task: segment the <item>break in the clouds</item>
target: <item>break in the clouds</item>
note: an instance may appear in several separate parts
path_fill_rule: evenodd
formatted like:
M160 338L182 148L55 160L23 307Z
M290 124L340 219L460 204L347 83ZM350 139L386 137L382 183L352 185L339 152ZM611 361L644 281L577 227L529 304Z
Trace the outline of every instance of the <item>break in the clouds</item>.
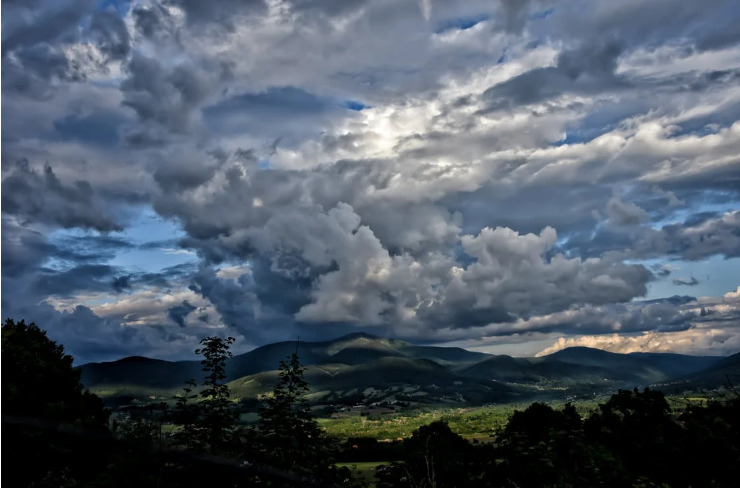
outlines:
M201 337L214 334L238 336L240 351L275 340L325 338L359 330L425 343L449 343L530 354L579 344L620 351L647 350L721 354L737 352L740 322L736 293L740 263L740 9L731 0L628 2L563 0L499 1L166 1L40 1L3 3L2 28L2 316L37 321L82 362L138 354L170 358L188 357Z

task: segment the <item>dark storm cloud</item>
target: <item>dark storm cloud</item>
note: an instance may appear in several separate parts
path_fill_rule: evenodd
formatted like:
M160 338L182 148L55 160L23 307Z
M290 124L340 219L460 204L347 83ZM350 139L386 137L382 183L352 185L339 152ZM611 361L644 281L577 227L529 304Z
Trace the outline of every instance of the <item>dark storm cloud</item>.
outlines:
M84 74L71 65L63 52L59 49L46 44L36 44L31 46L17 48L12 54L4 55L2 61L3 72L2 81L3 89L6 93L13 92L41 100L50 98L53 93L52 81L80 81L84 80Z
M121 293L131 288L131 281L132 275L123 275L121 276L115 277L112 283L112 287L117 293Z
M245 15L259 15L263 13L266 7L264 0L217 0L205 2L198 0L172 0L170 3L179 7L185 12L188 23L198 26L201 24L218 24L220 29L234 29L235 18Z
M170 319L174 322L180 327L186 327L185 319L189 314L198 308L190 304L187 300L183 300L181 304L168 308L168 315Z
M213 269L203 267L195 274L190 289L196 293L208 299L214 306L228 326L236 330L248 330L254 322L255 313L254 309L255 299L250 275L243 275L236 281L219 278Z
M90 27L90 35L96 42L100 51L110 59L115 60L120 60L126 58L130 51L130 42L129 33L123 21L117 12L105 11L100 11L93 14Z
M79 180L70 185L65 185L57 178L51 166L46 165L41 174L31 167L27 160L16 162L14 169L2 180L2 211L27 222L37 222L61 226L66 228L77 227L89 228L105 231L122 230L121 226L113 220L97 197L89 181Z
M25 4L4 5L3 13L3 40L2 45L3 89L7 92L39 99L50 99L59 83L86 81L91 72L99 69L106 70L107 62L124 60L130 52L130 40L128 31L118 13L105 10L94 11L96 3L91 0L40 1L36 6ZM91 51L74 58L65 48L80 42L91 42L106 59L97 60Z
M134 24L137 31L147 38L151 38L161 34L165 29L166 18L169 16L167 11L162 5L154 4L146 7L136 6L132 8L131 13Z
M613 41L595 45L589 43L574 50L561 53L555 67L539 68L526 72L503 83L492 87L485 91L483 96L492 101L491 108L499 108L513 105L534 103L568 93L586 95L627 86L627 80L615 74L618 56L623 52L624 47L620 42Z
M306 135L300 133L305 131L313 135L316 125L325 125L329 115L343 111L342 107L336 102L294 87L278 87L259 93L248 93L229 98L205 109L203 113L205 123L211 131L224 134L249 132L258 135L267 127L283 126L293 142L296 136Z
M2 222L2 270L2 277L18 277L39 266L47 256L51 255L54 249L47 241L46 237L43 233L22 226L3 215ZM8 293L7 287L4 293Z
M120 138L118 128L126 120L121 115L116 113L103 111L99 111L84 115L69 115L54 121L52 125L62 140L78 140L83 143L98 144L106 146L118 144Z
M128 77L121 82L121 90L124 95L123 105L131 107L143 122L154 122L169 130L182 133L187 132L190 126L193 113L209 92L207 79L196 67L182 64L170 69L164 68L158 60L135 53L127 66Z
M310 303L310 293L312 281L317 277L318 273L313 275L299 272L297 276L274 271L272 260L261 256L253 260L251 268L255 287L255 294L260 303L279 314L283 314L287 318L298 312L300 308ZM285 256L274 264L275 269L305 269L306 263L301 263L299 258L295 256ZM296 261L288 264L287 260Z
M23 5L18 5L19 8L4 9L3 15L7 20L11 20L3 30L3 53L12 51L22 46L28 46L58 40L67 40L73 37L76 29L84 16L88 15L95 2L91 0L73 0L54 2L45 1L38 3L43 3L45 8L26 10Z
M47 296L70 297L81 292L97 292L110 290L111 284L120 270L113 266L98 264L83 264L64 271L58 271L50 269L43 270L37 273L32 284L33 289L41 296Z
M53 238L54 252L49 254L52 255L57 259L79 264L107 261L112 259L120 252L134 248L133 244L122 238L110 235L104 234L100 235L66 236Z
M596 5L587 0L579 0L574 2L558 2L555 6L546 32L557 35L562 38L591 39L618 38L627 41L634 46L656 47L683 38L691 39L695 45L704 48L715 48L726 45L713 39L737 40L737 33L733 36L717 35L725 31L729 18L736 18L738 14L736 7L726 0L709 0L705 2L689 2L666 0L646 3L636 0L622 2L618 6L605 2ZM585 16L591 22L583 22Z
M689 279L677 278L673 279L673 283L676 285L683 286L695 286L699 284L699 282L694 276Z
M669 276L670 269L633 261L738 257L740 142L737 94L737 8L723 0L701 2L515 1L421 2L184 0L133 2L102 8L96 2L48 2L3 4L3 161L30 160L29 164L3 167L3 292L3 312L35 313L87 357L127 351L192 351L197 335L215 330L242 335L255 345L297 332L303 337L328 336L359 329L418 340L538 333L590 334L693 331L696 303L636 302L654 278ZM143 203L180 226L185 236L162 237L161 229L131 230L158 233L147 246L106 234L137 221ZM153 272L113 264L134 245L151 254L176 250L197 253L197 261ZM702 317L731 317L719 306ZM703 279L691 289L702 295L706 283Z
M185 161L181 160L165 160L156 166L153 175L154 181L159 185L161 189L168 193L173 192L181 192L185 190L196 188L211 180L216 170L216 166L211 164L189 164Z

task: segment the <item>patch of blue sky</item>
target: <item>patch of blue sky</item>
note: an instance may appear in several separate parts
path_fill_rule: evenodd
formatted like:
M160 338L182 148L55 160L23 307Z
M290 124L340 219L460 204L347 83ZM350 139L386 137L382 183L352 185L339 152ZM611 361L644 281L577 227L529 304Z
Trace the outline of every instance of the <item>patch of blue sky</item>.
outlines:
M112 7L121 17L125 17L129 11L131 6L131 0L99 0L97 4L97 9L101 11L110 9Z
M727 259L718 255L699 261L671 260L663 260L655 259L651 260L631 261L635 264L642 264L649 268L653 266L665 266L672 272L664 277L659 277L647 285L647 296L634 299L638 300L665 298L676 295L689 295L697 297L719 297L740 287L740 258L733 258ZM691 286L676 284L674 280L690 281L694 277L698 284Z
M62 140L75 140L96 145L116 145L119 141L119 137L118 128L125 119L119 114L114 112L96 111L84 116L74 115L70 115L54 120L53 125L58 138Z
M740 102L734 102L725 104L709 113L696 116L675 124L674 130L671 134L671 137L676 138L691 135L701 137L708 135L717 133L723 129L729 127L737 121L737 115L740 110ZM725 77L732 71L715 71L709 75L710 78L717 77Z
M151 208L145 207L129 226L121 233L122 237L137 245L137 247L117 254L110 264L146 272L156 272L166 268L197 260L193 251L180 248L177 243L185 234L180 225L172 220L165 219L156 214Z
M635 100L621 102L617 104L604 104L592 107L591 112L586 114L582 119L570 124L566 128L566 136L562 139L552 144L554 146L560 146L568 144L574 144L587 143L600 136L610 132L617 128L622 121L632 116L639 108L639 101Z
M271 169L271 163L269 159L262 159L258 161L258 168L263 170L267 170Z
M124 231L110 234L129 243L132 246L114 250L112 258L101 264L119 267L128 272L143 272L154 273L166 268L195 261L196 257L192 251L180 248L177 243L185 234L177 222L161 218L150 207L143 207ZM77 242L85 242L85 238L100 235L96 232L77 229L64 229L53 232L49 237L50 243L63 247L69 238L76 238ZM46 265L55 269L62 269L69 266L59 259L53 258ZM82 250L87 253L95 254L101 249L96 249L96 243L95 239L89 239L89 245ZM104 255L109 253L99 253Z
M367 108L370 108L370 106L358 101L354 100L347 100L341 103L343 107L353 111L361 111Z
M587 116L581 125L570 130L566 130L566 134L564 138L556 142L552 143L552 146L558 147L566 145L588 143L596 138L613 130L618 125L616 123L605 125L590 125Z
M672 212L664 218L652 221L648 224L655 230L659 230L668 225L675 224L682 224L687 222L691 222L692 217L702 214L711 214L722 215L726 213L738 210L739 205L737 201L723 201L719 202L706 202L695 204L688 206L678 207ZM704 197L709 192L705 192Z
M441 22L435 31L436 34L441 34L453 30L467 30L489 19L488 15L482 14L478 15L448 19Z
M551 7L547 9L542 11L535 12L530 15L530 20L541 20L546 18L550 16L554 13L555 9L554 7Z

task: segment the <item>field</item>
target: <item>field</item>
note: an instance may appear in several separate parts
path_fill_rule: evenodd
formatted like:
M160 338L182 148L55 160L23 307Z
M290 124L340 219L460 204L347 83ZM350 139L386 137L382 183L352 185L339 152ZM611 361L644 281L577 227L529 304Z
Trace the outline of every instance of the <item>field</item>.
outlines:
M530 403L506 404L465 408L422 409L390 414L374 415L362 415L358 412L354 415L341 417L318 419L321 425L329 436L341 439L357 437L370 437L386 442L410 437L415 429L441 419L447 423L454 432L470 440L486 441L500 427L504 425L515 410L524 410ZM593 400L574 402L576 408L583 416L597 408L599 402L606 401L607 397ZM562 402L550 402L553 408L560 409L566 403Z
M452 431L471 441L485 441L491 438L491 434L504 425L515 410L525 410L532 402L462 408L430 408L404 411L396 413L361 415L359 411L341 417L319 418L319 422L329 436L342 440L358 437L368 437L387 442L410 437L415 430L434 421L441 420L447 422ZM722 392L714 391L701 396L695 394L677 395L666 395L666 399L675 413L681 412L688 404L700 405ZM588 400L580 400L571 402L582 417L586 417L593 411L597 409L599 404L608 401L609 395ZM546 402L555 409L560 409L567 403L563 401Z
M369 488L374 488L376 480L375 477L375 471L377 466L388 463L387 461L379 462L372 462L337 463L337 467L346 467L351 470L353 478Z

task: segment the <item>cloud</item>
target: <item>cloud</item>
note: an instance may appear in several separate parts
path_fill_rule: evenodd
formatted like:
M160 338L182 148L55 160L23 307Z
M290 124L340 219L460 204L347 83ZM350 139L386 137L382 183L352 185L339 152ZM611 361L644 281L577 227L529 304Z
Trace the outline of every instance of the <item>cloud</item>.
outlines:
M190 304L187 300L183 300L181 304L168 308L168 314L169 318L179 326L184 328L186 325L185 320L188 315L192 312L198 308Z
M319 338L360 329L422 342L539 337L640 337L650 347L671 334L683 338L735 322L730 303L705 304L705 315L692 301L639 301L659 289L673 295L689 284L697 297L717 293L714 276L692 281L676 274L675 260L692 261L692 273L704 277L708 259L723 258L728 274L738 269L740 116L738 11L723 0L701 2L515 1L422 2L314 1L139 1L103 7L92 1L41 1L3 5L3 169L2 174L3 312L39 314L84 355L103 358L107 333L110 353L129 350L191 354L197 334L231 333L254 345L296 335ZM698 342L690 347L724 350L721 342ZM141 212L154 212L162 219L144 222ZM191 256L184 265L173 252Z
M673 333L645 332L635 336L615 334L604 336L587 336L571 338L559 338L555 344L541 351L537 356L547 355L569 347L590 347L624 354L637 352L666 353L677 353L701 355L714 355L721 354L728 355L736 352L740 347L740 343L737 339L737 330L706 329L693 330Z
M41 175L32 168L27 160L22 160L15 164L13 171L2 180L2 205L3 213L8 213L28 222L37 222L65 227L78 227L89 228L105 231L121 230L122 228L108 213L98 198L89 182L82 180L75 181L73 185L65 185L56 176L51 166L45 165Z
M673 281L674 285L685 286L695 286L699 284L699 281L693 276L688 280L680 278L673 279Z
M576 332L570 336L560 337L550 346L539 352L538 356L546 355L568 347L584 346L597 348L619 353L642 352L674 352L698 355L729 355L737 352L740 345L740 311L737 293L730 292L719 298L706 298L699 299L662 301L665 311L672 307L676 316L684 316L684 327L661 327L654 329L647 326L638 332L624 334L621 327L610 334L582 335ZM638 308L653 306L660 302L653 302L646 305L635 304Z

